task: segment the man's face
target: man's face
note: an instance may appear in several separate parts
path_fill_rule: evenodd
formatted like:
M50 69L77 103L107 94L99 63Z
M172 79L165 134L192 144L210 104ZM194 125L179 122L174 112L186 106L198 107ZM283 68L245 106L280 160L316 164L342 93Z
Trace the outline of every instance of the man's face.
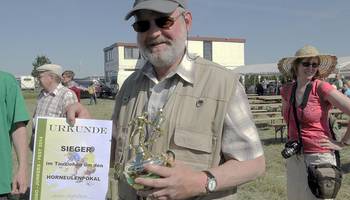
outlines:
M155 19L166 16L163 14L145 10L142 10L137 13L136 17L136 21L147 21L151 24L148 30L144 32L138 32L137 35L138 44L141 52L154 66L159 68L164 67L169 67L181 59L184 53L186 44L187 35L187 31L190 27L191 23L191 18L190 14L184 13L180 13L180 11L176 10L171 14L169 16L174 20L174 24L168 28L161 28L155 23Z
M72 79L72 78L65 74L63 74L62 77L62 84L67 85Z
M47 72L43 72L39 73L38 78L40 85L44 90L48 90L49 86L54 82L54 78L50 75L50 73L46 71Z

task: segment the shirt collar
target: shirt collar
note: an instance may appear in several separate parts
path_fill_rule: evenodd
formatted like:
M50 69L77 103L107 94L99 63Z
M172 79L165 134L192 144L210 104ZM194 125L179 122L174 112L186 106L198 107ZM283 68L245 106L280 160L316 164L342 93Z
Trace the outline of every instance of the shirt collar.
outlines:
M64 87L60 82L55 89L51 92L47 92L43 90L42 91L43 95L46 96L50 95L55 96L57 95L60 89Z
M176 74L180 77L185 81L191 84L195 83L194 82L194 75L193 64L195 59L191 58L194 56L188 56L187 53L186 53L180 63L175 70L175 71L169 73L165 79L171 78L172 77ZM145 62L145 63L141 68L142 73L155 83L156 83L160 82L157 80L155 72L151 63L149 62Z

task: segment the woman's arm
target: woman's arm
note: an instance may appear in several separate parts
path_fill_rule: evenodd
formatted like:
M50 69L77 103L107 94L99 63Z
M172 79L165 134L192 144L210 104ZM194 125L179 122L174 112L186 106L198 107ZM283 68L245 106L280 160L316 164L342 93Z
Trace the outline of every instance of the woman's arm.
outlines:
M336 90L332 90L325 98L326 100L346 114L350 116L350 98L344 95L340 92ZM324 147L335 150L340 150L344 147L350 145L350 124L348 123L347 129L343 137L340 142L332 140L327 138L320 140L320 143L322 147Z
M336 107L346 114L350 116L350 98L349 98L340 92L336 90L333 90L324 98L328 101L334 106Z

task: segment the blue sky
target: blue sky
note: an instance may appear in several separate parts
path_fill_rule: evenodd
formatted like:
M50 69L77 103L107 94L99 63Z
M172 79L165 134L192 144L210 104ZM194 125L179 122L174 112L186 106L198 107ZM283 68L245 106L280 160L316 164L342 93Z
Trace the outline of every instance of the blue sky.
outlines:
M103 48L117 42L135 42L136 35L131 27L132 20L124 22L124 16L131 7L133 0L32 0L28 1L12 0L1 0L0 7L0 70L8 71L18 76L30 74L32 68L32 63L37 55L47 55L53 63L61 64L65 69L72 69L76 72L78 77L93 75L103 75ZM194 36L240 38L246 39L245 58L246 64L268 63L277 62L281 57L293 55L296 50L307 44L311 44L317 47L321 52L335 54L339 56L350 56L350 28L349 24L350 14L350 0L283 0L189 0L188 6L193 15L193 25L190 35Z

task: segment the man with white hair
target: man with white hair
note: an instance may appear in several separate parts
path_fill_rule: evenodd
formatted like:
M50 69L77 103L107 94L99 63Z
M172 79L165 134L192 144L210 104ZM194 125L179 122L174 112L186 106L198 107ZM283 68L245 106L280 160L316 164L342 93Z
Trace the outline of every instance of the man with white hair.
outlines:
M79 101L73 91L65 87L61 83L62 67L58 65L54 64L46 64L41 66L36 69L39 72L37 77L42 88L42 89L38 97L37 105L35 109L33 120L33 132L30 143L30 149L33 150L34 142L34 133L36 118L39 117L66 117L66 110L68 106Z

